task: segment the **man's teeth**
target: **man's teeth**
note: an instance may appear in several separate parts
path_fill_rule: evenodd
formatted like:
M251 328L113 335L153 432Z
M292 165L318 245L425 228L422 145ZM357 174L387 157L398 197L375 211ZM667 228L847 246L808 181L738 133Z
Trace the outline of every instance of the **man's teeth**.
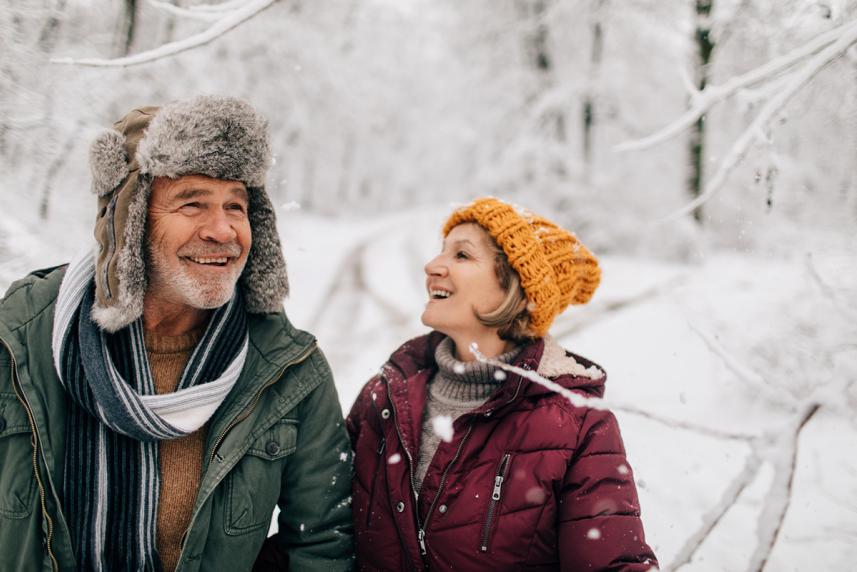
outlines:
M200 264L225 264L228 262L228 258L208 258L188 257L193 261Z
M450 292L442 290L431 290L429 291L431 299L432 298L447 298L452 295L451 294Z

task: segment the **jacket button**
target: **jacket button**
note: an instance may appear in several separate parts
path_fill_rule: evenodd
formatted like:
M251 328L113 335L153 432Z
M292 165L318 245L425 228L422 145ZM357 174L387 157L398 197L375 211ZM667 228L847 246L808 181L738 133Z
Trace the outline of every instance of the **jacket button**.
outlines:
M386 408L381 411L381 416L383 419L387 419L390 417L391 413L389 409Z
M280 447L278 443L274 441L269 441L266 445L266 452L271 455L275 455L276 454L280 451Z
M401 513L404 511L405 507L405 506L404 502L400 501L399 501L396 506L396 508L397 512Z
M447 510L447 505L443 504L441 504L438 508L438 509L441 514L445 514Z
M0 431L3 431L6 427L6 421L4 417L0 417Z

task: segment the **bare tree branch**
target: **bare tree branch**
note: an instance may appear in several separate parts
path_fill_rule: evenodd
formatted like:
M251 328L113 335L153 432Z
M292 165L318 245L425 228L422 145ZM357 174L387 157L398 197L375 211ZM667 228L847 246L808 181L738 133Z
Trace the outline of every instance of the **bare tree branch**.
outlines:
M754 479L758 473L761 463L755 452L751 452L748 456L741 472L731 481L722 494L720 499L702 518L702 522L698 529L688 537L678 552L674 560L666 569L674 571L689 563L697 551L720 522L723 517L737 502L741 494Z
M788 437L777 438L773 445L778 449L784 445L788 446L788 456L784 455L778 451L774 451L772 460L776 472L772 485L759 516L758 525L759 538L756 549L751 558L748 570L752 572L763 572L776 542L791 501L794 475L796 469L798 442L801 431L820 408L820 404L810 404L797 419L788 444L781 443Z
M69 65L100 67L125 67L142 64L169 57L210 43L229 31L255 16L276 2L278 0L248 0L238 7L222 16L207 30L184 39L168 43L154 49L130 56L112 59L88 58L77 59L69 57L63 58L52 58L50 63Z

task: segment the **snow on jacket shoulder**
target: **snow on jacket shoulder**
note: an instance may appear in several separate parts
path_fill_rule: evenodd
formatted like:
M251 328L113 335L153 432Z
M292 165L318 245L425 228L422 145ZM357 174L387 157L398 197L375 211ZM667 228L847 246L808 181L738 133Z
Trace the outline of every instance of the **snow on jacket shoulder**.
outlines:
M657 567L656 557L645 541L636 489L615 417L610 412L572 406L564 397L513 373L484 405L456 420L452 442L441 442L429 466L418 497L414 492L413 477L426 399L426 384L437 371L433 352L444 335L434 332L405 343L363 388L346 420L355 453L355 477L353 483L353 508L359 569L366 570L484 570L645 571ZM605 375L598 365L564 350L549 338L526 345L513 365L535 371L570 390L598 398L603 395Z

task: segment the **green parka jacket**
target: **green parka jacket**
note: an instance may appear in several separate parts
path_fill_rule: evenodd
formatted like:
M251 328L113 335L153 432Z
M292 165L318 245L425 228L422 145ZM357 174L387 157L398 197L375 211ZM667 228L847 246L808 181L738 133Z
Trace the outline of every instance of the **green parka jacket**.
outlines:
M291 570L352 570L351 487L351 453L331 372L312 335L294 328L282 313L247 316L251 343L239 381L210 421L200 487L178 565L179 572L203 570L234 571L251 570L268 531L274 505L281 506L277 547L288 556ZM67 397L52 364L51 335L55 301L64 268L38 271L11 285L0 305L0 571L74 570L75 562L67 523L61 509Z

